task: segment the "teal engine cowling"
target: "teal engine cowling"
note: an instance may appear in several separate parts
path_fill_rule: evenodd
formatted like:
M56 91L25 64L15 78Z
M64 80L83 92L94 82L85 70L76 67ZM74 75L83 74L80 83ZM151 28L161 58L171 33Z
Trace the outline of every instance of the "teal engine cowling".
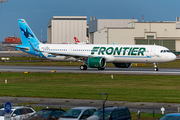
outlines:
M114 67L123 68L127 68L131 67L132 64L130 63L112 63L116 66Z
M91 58L88 58L87 63L88 66L92 68L105 68L106 64L106 62L105 58L101 57L95 57Z

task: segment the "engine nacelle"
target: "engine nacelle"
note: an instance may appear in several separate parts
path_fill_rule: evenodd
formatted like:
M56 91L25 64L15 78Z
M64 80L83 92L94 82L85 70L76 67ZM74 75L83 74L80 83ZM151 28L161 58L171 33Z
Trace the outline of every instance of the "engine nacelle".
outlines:
M87 63L88 66L92 68L105 68L106 64L106 62L105 58L99 57L95 57L91 58L88 58Z
M112 63L116 66L114 67L123 68L127 68L131 67L132 64L130 63Z

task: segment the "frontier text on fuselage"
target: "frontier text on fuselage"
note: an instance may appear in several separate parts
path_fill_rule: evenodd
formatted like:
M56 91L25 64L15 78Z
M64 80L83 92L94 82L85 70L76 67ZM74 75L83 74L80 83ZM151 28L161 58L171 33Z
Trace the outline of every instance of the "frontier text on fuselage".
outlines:
M141 55L144 56L144 52L146 51L146 48L142 47L107 47L109 48L103 47L93 47L92 52L91 50L91 55L94 55L97 51L98 55L106 55L104 54L109 55L136 55L134 56L139 55L137 56ZM128 54L127 52L128 50Z

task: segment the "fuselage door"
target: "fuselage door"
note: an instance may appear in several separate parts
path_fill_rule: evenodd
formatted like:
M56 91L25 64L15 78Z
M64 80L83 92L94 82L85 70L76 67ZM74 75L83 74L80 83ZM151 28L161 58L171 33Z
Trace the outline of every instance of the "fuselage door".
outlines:
M156 55L155 54L155 47L151 47L150 54L152 56Z
M71 46L69 49L69 53L73 53L73 48Z

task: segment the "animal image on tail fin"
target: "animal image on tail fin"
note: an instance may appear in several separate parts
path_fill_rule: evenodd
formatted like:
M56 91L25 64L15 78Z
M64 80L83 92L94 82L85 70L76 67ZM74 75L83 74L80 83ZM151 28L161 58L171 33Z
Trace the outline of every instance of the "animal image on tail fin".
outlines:
M40 54L39 51L39 44L41 44L35 35L32 31L30 27L28 25L24 19L19 19L18 21L20 32L22 45L17 45L15 48L18 50L20 50L24 52L39 56L41 55L43 58L43 54Z
M19 19L21 20L18 20L21 37L21 40L23 45L29 45L30 44L29 41L34 44L40 44L39 40L38 40L34 34L31 29L28 25L24 19Z

